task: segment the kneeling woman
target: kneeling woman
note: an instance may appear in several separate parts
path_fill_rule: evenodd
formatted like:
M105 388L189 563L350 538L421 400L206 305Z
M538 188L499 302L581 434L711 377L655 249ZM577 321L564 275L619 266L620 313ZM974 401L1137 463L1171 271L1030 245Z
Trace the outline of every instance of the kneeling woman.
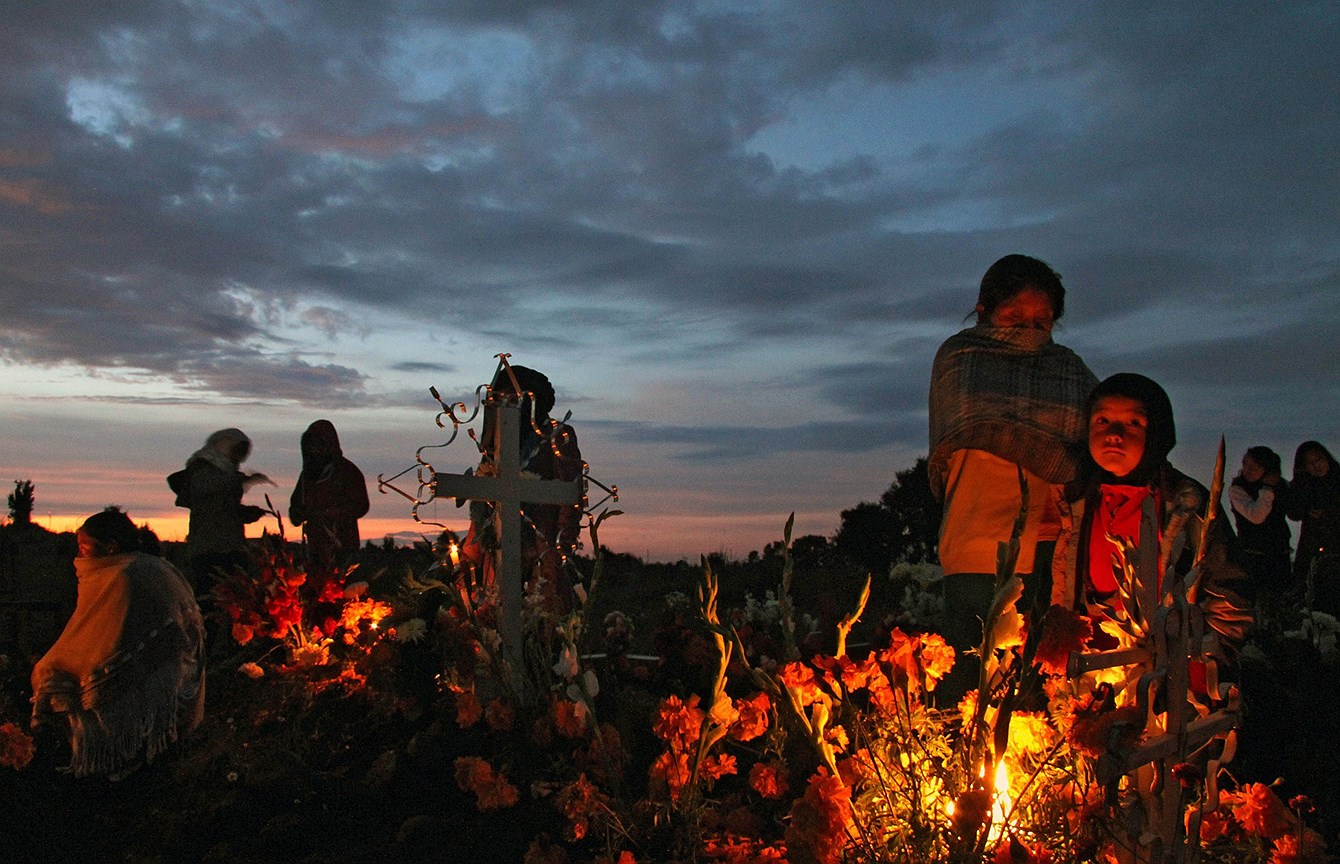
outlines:
M1185 581L1197 557L1208 496L1205 487L1173 468L1166 458L1176 443L1174 418L1169 397L1157 383L1141 375L1123 372L1100 383L1088 397L1088 453L1078 480L1066 486L1061 508L1063 527L1054 558L1052 603L1091 616L1095 636L1090 646L1098 650L1117 647L1112 637L1098 628L1099 621L1117 616L1123 592L1130 593L1134 586L1117 584L1122 575L1114 566L1117 548L1110 538L1123 537L1134 546L1137 572L1158 574L1136 599L1149 616L1171 590L1186 590ZM1247 606L1234 589L1247 575L1229 558L1234 540L1221 506L1215 501L1216 513L1201 561L1198 600L1207 622L1229 646L1240 642L1252 620Z
M204 690L203 626L199 609L184 576L162 558L140 552L140 534L127 514L111 507L88 518L77 532L79 553L75 561L78 589L76 609L58 639L33 669L33 727L49 723L69 734L72 756L70 768L76 776L115 774L153 760L181 733L194 728L203 717Z

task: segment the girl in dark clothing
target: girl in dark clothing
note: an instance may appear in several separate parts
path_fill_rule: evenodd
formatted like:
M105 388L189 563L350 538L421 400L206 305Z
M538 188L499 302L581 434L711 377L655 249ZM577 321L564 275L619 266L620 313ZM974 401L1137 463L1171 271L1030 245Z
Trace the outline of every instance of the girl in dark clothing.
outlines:
M1078 480L1066 486L1061 505L1063 531L1057 545L1053 574L1052 603L1087 615L1095 622L1092 648L1110 648L1111 636L1097 627L1099 620L1121 616L1122 591L1136 591L1140 608L1150 614L1172 590L1185 591L1197 556L1209 494L1205 487L1175 469L1166 458L1176 442L1173 413L1168 395L1157 383L1141 375L1122 373L1106 379L1096 387L1088 399L1088 451ZM1215 501L1216 513L1201 557L1196 596L1207 623L1230 645L1241 642L1252 619L1249 609L1235 590L1246 576L1230 555L1235 539ZM1121 537L1134 545L1134 569L1142 577L1138 586L1117 583L1126 576L1113 566L1117 550L1112 537Z
M1301 523L1293 571L1296 582L1306 585L1310 579L1314 592L1314 608L1334 614L1340 613L1340 562L1335 553L1340 550L1340 467L1327 449L1317 441L1306 441L1297 448L1287 510L1288 517Z
M336 429L330 421L322 419L313 422L303 434L301 440L303 468L290 500L290 522L302 526L307 543L308 575L323 582L358 549L360 542L358 520L369 511L369 502L364 475L342 452Z
M1278 597L1287 592L1293 585L1290 567L1290 534L1285 515L1287 489L1281 477L1281 459L1272 449L1262 446L1253 446L1243 455L1241 472L1234 478L1228 490L1243 559L1251 577L1250 592L1260 600L1263 596Z

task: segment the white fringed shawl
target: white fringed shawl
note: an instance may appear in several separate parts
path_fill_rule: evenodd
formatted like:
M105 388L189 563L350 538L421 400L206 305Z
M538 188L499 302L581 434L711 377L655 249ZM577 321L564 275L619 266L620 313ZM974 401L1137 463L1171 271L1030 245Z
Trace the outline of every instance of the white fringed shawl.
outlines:
M203 627L199 609L188 585L179 572L161 558L138 552L94 558L77 558L78 594L77 607L58 640L32 670L34 726L62 715L69 721L72 749L71 769L76 776L114 772L140 757L150 762L183 732L196 727L203 715L204 684Z

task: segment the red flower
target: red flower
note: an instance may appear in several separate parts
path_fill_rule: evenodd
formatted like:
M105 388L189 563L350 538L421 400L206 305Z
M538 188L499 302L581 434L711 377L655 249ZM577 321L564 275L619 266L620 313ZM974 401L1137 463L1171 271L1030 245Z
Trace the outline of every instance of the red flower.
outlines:
M553 703L554 723L559 733L568 738L580 738L584 733L587 726L587 713L584 705L564 698L556 698Z
M649 769L649 777L652 788L662 797L667 797L672 801L678 800L683 788L688 784L691 774L688 755L683 752L668 750L661 754Z
M482 709L476 694L471 690L465 690L456 693L456 702L457 712L456 721L461 728L469 728L478 722L482 715Z
M1174 777L1179 780L1182 788L1187 789L1191 788L1205 778L1205 770L1200 766L1190 763L1182 762L1173 765L1171 770Z
M1332 859L1326 853L1326 845L1320 836L1311 830L1305 830L1301 839L1294 833L1285 834L1274 841L1269 864L1324 864Z
M0 765L10 767L17 770L26 767L31 761L35 753L35 746L32 738L13 722L0 723Z
M715 754L703 760L700 771L707 780L713 782L723 776L737 774L736 758L729 754Z
M785 833L788 860L794 864L837 864L841 859L848 837L848 830L852 823L852 809L849 790L838 777L829 774L822 767L809 781L804 795L794 803L790 812L791 821Z
M947 644L940 634L930 633L920 636L920 661L926 677L928 690L933 690L936 683L944 678L953 668L955 661L955 649Z
M500 774L496 774L488 762L477 757L458 757L454 762L457 785L461 790L472 792L477 796L477 806L480 811L509 807L515 804L519 797L518 790Z
M566 786L556 796L555 805L569 822L565 833L566 839L570 842L578 842L588 834L591 817L597 813L599 804L604 803L604 798L583 772L579 778Z
M888 667L886 671L893 687L919 686L919 664L916 658L916 650L918 646L918 640L904 633L896 626L890 634L891 646L879 653L878 658L880 662Z
M769 713L772 701L766 692L759 692L751 698L735 700L735 708L738 713L737 720L730 730L730 737L740 741L748 741L759 737L767 731L769 724Z
M1067 675L1070 654L1075 651L1082 651L1094 634L1091 619L1076 612L1054 604L1047 611L1041 623L1041 634L1035 656L1037 661L1045 672L1058 675Z
M1131 705L1106 711L1099 710L1076 715L1068 736L1072 746L1085 754L1095 758L1107 752L1128 749L1139 740L1144 730L1145 716L1138 706Z
M791 662L784 665L777 673L777 680L794 694L799 703L803 707L821 699L823 695L819 688L815 679L814 670L806 664L799 662Z
M820 655L816 655L811 662L823 671L834 693L840 692L837 684L838 680L848 692L863 689L866 685L869 672L865 664L858 665L847 656L836 657Z
M785 773L777 762L758 762L753 765L749 773L749 784L762 798L775 800L781 799L787 790L787 783Z
M705 714L698 706L699 696L694 694L686 704L677 695L671 695L662 702L653 731L659 738L674 747L686 747L692 742L698 739Z
M1274 839L1290 831L1294 826L1294 819L1283 803L1269 786L1259 783L1248 783L1237 792L1237 802L1232 809L1233 816L1248 834L1267 839Z

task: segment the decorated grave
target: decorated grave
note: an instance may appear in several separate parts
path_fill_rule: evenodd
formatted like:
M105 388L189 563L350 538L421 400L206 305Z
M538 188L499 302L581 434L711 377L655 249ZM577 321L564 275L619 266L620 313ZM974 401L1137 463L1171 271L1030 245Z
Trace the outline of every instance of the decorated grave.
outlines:
M936 687L959 658L929 626L865 626L868 644L854 644L872 592L869 577L819 652L798 632L788 523L772 596L741 609L721 609L721 575L708 563L660 610L681 634L655 656L633 657L635 618L620 610L596 615L609 584L598 530L619 512L587 498L592 480L546 486L527 476L515 437L527 422L541 442L555 443L513 397L491 402L485 391L473 411L443 402L437 424L456 433L487 409L500 418L478 446L481 466L468 475L447 476L416 453L416 494L381 484L421 505L436 496L470 500L476 527L490 522L498 540L487 569L462 560L461 538L444 531L424 553L429 565L347 571L314 585L289 550L276 542L258 561L258 577L220 581L212 613L223 628L212 648L210 718L175 754L115 786L59 778L59 747L24 734L20 704L4 705L4 783L23 794L14 847L76 861L88 848L157 860L383 860L388 853L534 862L739 861L1294 862L1327 860L1310 801L1232 779L1232 760L1242 720L1239 692L1209 668L1209 692L1192 693L1189 670L1209 657L1191 584L1150 587L1149 562L1123 561L1131 596L1120 649L1096 655L1085 650L1092 624L1081 616L1017 609L1020 580L1002 577L983 631L978 687L952 704L940 704ZM523 501L545 500L582 502L592 556L586 569L565 557L579 602L564 610L547 601L540 564L522 553ZM138 816L100 816L109 797L129 802ZM67 814L66 831L51 834L42 806ZM1018 538L1002 540L1001 573L1010 574Z

